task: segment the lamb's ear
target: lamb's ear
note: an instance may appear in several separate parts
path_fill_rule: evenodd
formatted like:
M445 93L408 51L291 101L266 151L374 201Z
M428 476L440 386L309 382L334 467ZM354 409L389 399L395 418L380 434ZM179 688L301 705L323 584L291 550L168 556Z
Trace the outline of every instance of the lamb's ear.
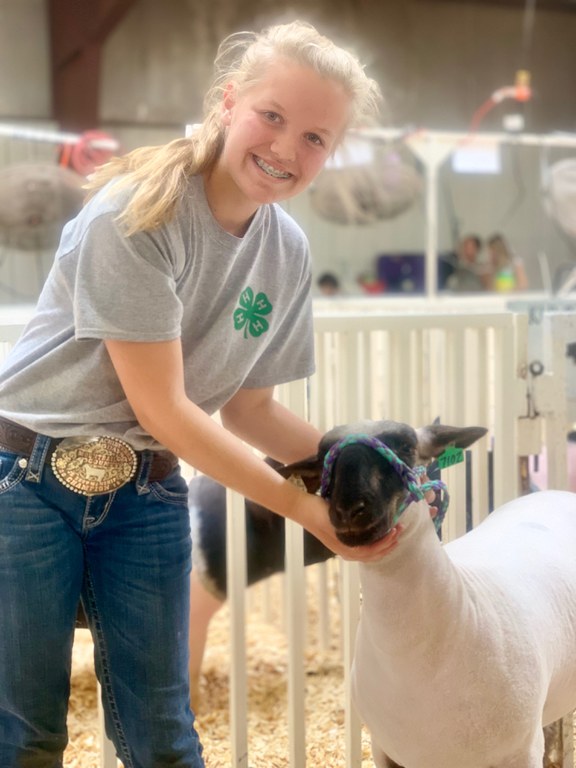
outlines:
M303 485L308 493L314 494L320 489L323 462L317 456L313 456L300 461L279 467L277 470L282 476L294 482L299 485Z
M438 424L434 424L417 429L419 461L425 463L438 456L450 445L463 449L467 448L486 434L488 430L483 427L454 427Z

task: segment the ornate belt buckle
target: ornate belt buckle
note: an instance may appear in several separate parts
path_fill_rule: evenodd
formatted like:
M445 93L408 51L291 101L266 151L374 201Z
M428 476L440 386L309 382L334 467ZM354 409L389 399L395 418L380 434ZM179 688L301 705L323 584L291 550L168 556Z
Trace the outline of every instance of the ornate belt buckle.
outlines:
M109 493L121 487L135 476L137 465L137 454L128 443L118 438L109 436L66 438L60 442L51 457L51 466L56 477L66 488L77 493L89 496Z

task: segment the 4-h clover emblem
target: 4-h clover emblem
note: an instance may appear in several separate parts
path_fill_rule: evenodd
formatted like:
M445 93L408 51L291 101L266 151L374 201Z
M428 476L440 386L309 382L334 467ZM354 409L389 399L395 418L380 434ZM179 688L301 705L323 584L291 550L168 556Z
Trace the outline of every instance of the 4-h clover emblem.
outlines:
M252 336L257 337L267 331L269 327L269 322L263 317L271 312L273 307L264 293L258 293L254 298L254 292L249 286L241 293L239 301L240 306L234 312L234 325L236 330L240 330L244 329L244 338L247 338L249 332Z

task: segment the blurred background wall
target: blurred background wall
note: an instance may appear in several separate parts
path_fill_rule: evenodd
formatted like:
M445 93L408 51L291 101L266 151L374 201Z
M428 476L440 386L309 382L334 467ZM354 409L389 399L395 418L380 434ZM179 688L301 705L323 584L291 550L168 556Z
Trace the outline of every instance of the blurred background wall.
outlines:
M218 42L228 33L297 17L307 19L337 41L355 49L382 87L385 99L381 126L467 132L479 108L496 89L513 84L519 69L530 72L534 98L522 105L506 100L489 111L478 127L480 131L501 131L508 113L521 111L526 133L544 135L576 131L576 0L525 2L510 0L318 0L314 3L271 0L45 0L0 0L0 121L6 135L0 137L0 168L23 162L58 162L60 149L56 143L6 134L7 128L61 132L104 131L118 141L122 152L144 144L157 144L183 135L186 125L201 120L201 105ZM500 172L488 174L455 173L450 159L441 166L439 177L439 251L451 251L462 234L503 232L525 260L532 288L545 288L564 267L575 261L575 243L550 219L542 202L549 165L562 157L575 157L576 151L503 144L499 150ZM316 211L307 193L285 205L303 225L311 241L315 273L331 269L354 291L358 274L373 274L378 253L422 252L425 246L425 195L398 216L364 226L329 221ZM53 247L22 249L0 244L0 302L34 300L52 261ZM415 170L422 172L422 164L415 160ZM0 221L2 199L0 176Z

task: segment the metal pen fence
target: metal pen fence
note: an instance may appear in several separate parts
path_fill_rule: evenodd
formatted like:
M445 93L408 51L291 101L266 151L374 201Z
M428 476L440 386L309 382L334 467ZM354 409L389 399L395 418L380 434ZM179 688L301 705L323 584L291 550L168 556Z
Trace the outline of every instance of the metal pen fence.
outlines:
M435 421L461 426L476 425L488 427L488 434L468 452L467 467L448 468L442 475L450 490L451 503L443 529L443 540L451 540L480 522L492 509L523 492L522 469L526 456L548 448L555 461L553 472L554 487L565 487L566 474L561 465L567 430L566 360L563 345L574 329L574 313L549 315L542 342L547 351L545 373L535 378L530 373L531 353L527 314L504 311L485 312L404 312L399 309L392 312L357 313L351 312L325 313L315 318L317 370L311 380L279 387L278 396L284 404L325 431L335 425L366 419L386 418L419 426ZM251 735L248 726L248 702L245 623L247 607L245 535L242 498L228 492L228 542L228 589L230 613L230 744L233 766L249 766ZM301 613L307 583L304 575L302 529L289 522L286 529L285 613L283 622L288 640L287 684L288 696L289 766L303 768L307 763L306 747L305 622ZM355 564L338 562L342 666L346 691L360 604L358 570ZM345 768L358 768L361 764L361 726L345 693ZM22 315L0 314L0 355L5 354L22 327ZM326 565L318 566L322 634L331 620L326 593ZM104 739L103 768L115 766L114 756ZM563 767L572 766L572 748L567 739Z
M316 317L317 372L307 384L300 382L280 388L279 399L324 431L337 424L385 418L420 426L438 420L443 423L461 426L478 425L488 427L488 435L467 452L467 468L451 467L442 474L450 490L451 503L443 528L443 540L455 539L480 522L492 509L524 492L522 473L527 454L551 447L557 459L554 475L557 488L565 487L566 475L561 466L562 447L566 458L566 376L562 341L574 320L573 316L550 316L548 334L556 339L538 397L539 410L536 414L527 404L535 396L534 383L529 373L528 314L501 311L492 313L409 313L397 312L364 314L340 313ZM288 712L291 768L306 766L304 667L305 650L302 616L302 586L304 582L301 548L301 531L289 522L287 529L285 622L290 651L288 670ZM244 543L229 548L229 589L236 590L230 612L233 618L231 677L232 738L232 765L249 766L250 736L246 728L248 694L245 683L243 639L236 645L236 637L243 637L244 593ZM340 562L342 664L346 691L360 606L359 575L355 564ZM358 768L361 764L361 726L345 694L346 768ZM230 493L228 541L242 541L242 500ZM572 766L571 716L564 727L565 745L564 766ZM325 573L326 565L313 567Z

